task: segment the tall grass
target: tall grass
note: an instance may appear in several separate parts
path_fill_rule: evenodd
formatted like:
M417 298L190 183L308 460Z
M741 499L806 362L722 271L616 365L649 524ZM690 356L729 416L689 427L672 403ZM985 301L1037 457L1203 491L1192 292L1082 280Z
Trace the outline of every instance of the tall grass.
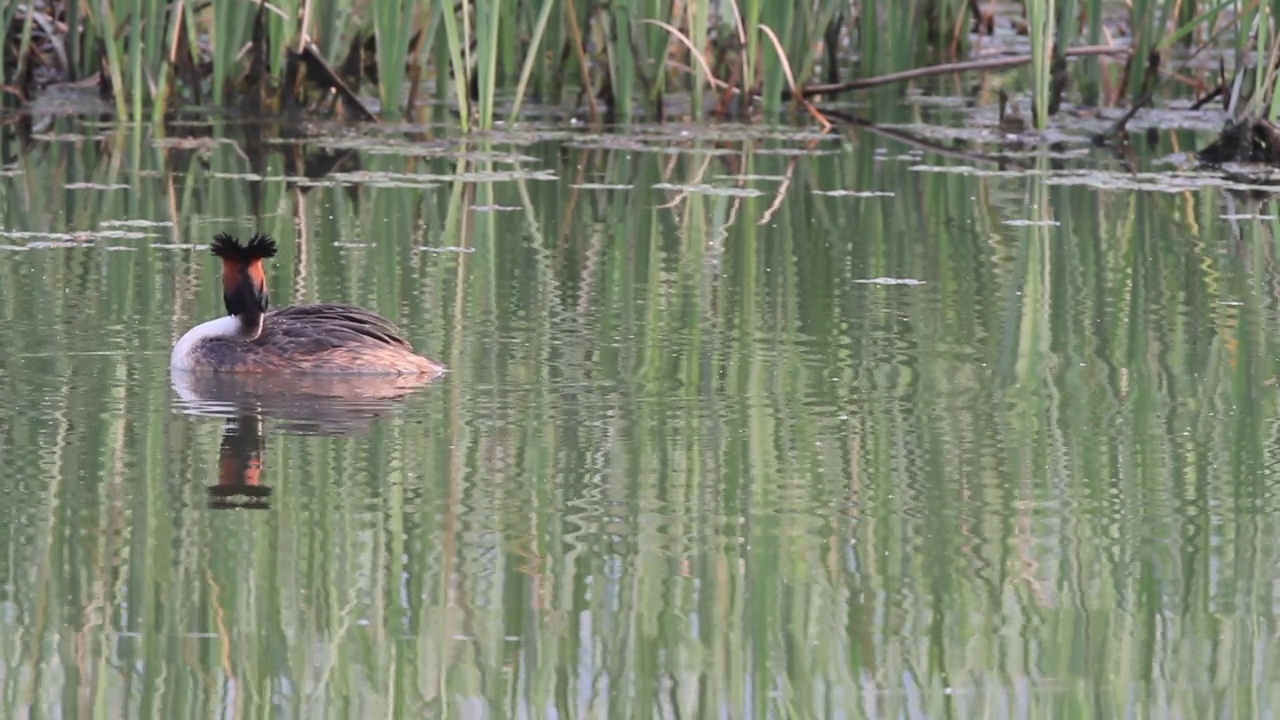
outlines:
M1025 27L1033 60L1014 83L1030 90L1042 128L1064 93L1087 104L1135 102L1143 92L1142 72L1147 52L1182 37L1190 65L1169 64L1164 74L1212 84L1216 66L1201 50L1205 45L1236 48L1234 69L1249 66L1253 42L1275 38L1270 4L1147 0L1125 4L1122 15L1105 0L1027 0L1024 19L1016 5L998 6L994 18L973 17L988 6L962 0L878 1L808 0L803 2L635 0L601 3L590 0L458 0L451 5L431 0L288 0L276 3L133 0L123 3L48 1L29 13L24 5L6 3L0 18L5 30L0 77L24 92L51 80L79 80L103 67L120 119L157 119L184 108L231 105L268 113L296 105L317 113L326 109L341 80L359 96L379 98L378 118L419 117L430 103L451 108L465 128L489 129L502 120L512 122L533 106L580 114L593 121L629 122L637 118L781 118L791 77L798 86L837 82L963 59L974 46L1010 41L1016 28ZM1106 42L1107 38L1132 45L1129 63L1094 58L1068 63L1063 53L1073 46ZM47 39L41 29L56 20L67 31ZM49 47L61 46L69 64L64 68ZM40 79L18 76L39 63Z

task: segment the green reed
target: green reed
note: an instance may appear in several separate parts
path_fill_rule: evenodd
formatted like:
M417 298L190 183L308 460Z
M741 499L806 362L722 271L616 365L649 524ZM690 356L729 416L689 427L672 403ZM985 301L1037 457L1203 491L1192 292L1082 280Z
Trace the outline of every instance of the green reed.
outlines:
M441 14L441 25L445 33L450 82L444 84L439 74L437 76L437 85L446 85L453 90L453 95L463 128L467 129L471 126L472 114L468 84L470 61L470 25L467 21L468 0L463 0L461 18L447 12Z
M18 76L25 71L27 63L23 59L28 55L31 44L31 39L35 21L34 15L29 13L22 18L20 23L16 24L18 5L9 3L0 12L0 27L7 28L13 28L15 24L19 25L16 41L15 63L9 63L9 54L7 47L0 47L0 78L7 78L11 75ZM4 38L6 45L14 45L14 39L11 34L5 33ZM4 100L7 105L12 99L6 96ZM12 70L8 66L13 65Z
M1032 84L1035 122L1038 129L1044 129L1048 122L1048 108L1051 66L1052 62L1051 48L1056 36L1056 0L1028 0L1026 7L1032 51Z
M973 33L975 5L962 0L840 2L770 3L754 0L709 3L678 0L628 0L604 4L581 0L458 2L455 13L429 0L290 0L269 4L133 1L122 3L68 4L65 22L77 35L63 39L74 78L105 67L119 118L159 120L182 108L232 105L273 113L293 91L310 111L322 111L330 79L310 67L300 84L284 87L288 56L314 42L332 69L359 94L378 96L381 118L393 119L418 112L408 104L440 103L460 115L463 127L489 129L501 118L513 123L533 104L575 112L595 121L675 114L703 121L724 110L773 118L781 111L790 73L799 85L831 79L852 79L964 58L973 42L988 42ZM1248 4L1225 24L1219 18L1232 4L1138 0L1129 6L1127 22L1135 41L1125 98L1138 98L1146 52L1176 35L1190 44L1216 30L1213 42L1241 44L1262 4ZM1034 92L1037 116L1042 122L1053 69L1070 46L1104 41L1103 19L1115 10L1102 0L1030 0L1026 17L1034 63L1019 75ZM33 15L10 3L3 11L6 47L0 70L10 79L15 60L36 62L30 46ZM1099 81L1113 87L1121 80L1111 62L1092 58L1070 63L1068 93L1078 90L1087 103L1099 100ZM994 21L1002 25L1022 23L1021 16L1001 6ZM354 47L369 51L360 63L347 63ZM766 29L782 48L764 39ZM703 64L716 76L709 84Z
M414 32L423 30L423 26L414 21L415 15L429 13L430 9L412 0L385 1L373 3L377 66L379 70L379 91L383 118L394 119L400 115L411 36Z

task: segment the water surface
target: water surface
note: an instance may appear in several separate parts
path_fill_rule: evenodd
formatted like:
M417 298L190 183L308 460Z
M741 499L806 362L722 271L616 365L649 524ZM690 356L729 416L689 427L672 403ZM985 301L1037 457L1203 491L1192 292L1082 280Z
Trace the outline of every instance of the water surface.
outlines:
M1198 140L1172 133L1122 161L1075 147L1051 160L1010 153L995 163L859 130L830 136L773 128L643 128L632 134L525 131L467 141L440 131L320 129L305 143L237 125L174 125L166 137L66 118L26 141L2 127L0 193L0 690L5 717L1269 717L1277 678L1277 303L1276 206L1212 175L1159 176L1163 157ZM169 374L168 349L188 327L222 313L215 260L202 248L216 232L271 232L283 250L267 268L274 302L356 302L396 319L417 348L453 370L427 387L184 386Z

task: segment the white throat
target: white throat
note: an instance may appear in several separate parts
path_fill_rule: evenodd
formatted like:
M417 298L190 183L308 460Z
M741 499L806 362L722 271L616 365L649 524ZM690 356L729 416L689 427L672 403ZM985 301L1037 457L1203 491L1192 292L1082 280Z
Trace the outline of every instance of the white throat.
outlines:
M171 354L171 368L185 370L189 370L195 368L196 351L199 344L205 340L213 338L235 337L239 335L240 329L240 321L235 316L227 315L197 325L184 334L175 345Z

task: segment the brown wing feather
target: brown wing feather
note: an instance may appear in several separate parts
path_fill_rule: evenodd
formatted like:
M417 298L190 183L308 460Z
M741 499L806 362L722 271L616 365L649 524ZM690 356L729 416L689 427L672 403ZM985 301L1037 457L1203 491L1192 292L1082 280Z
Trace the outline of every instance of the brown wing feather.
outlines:
M384 345L412 352L412 347L396 326L380 315L358 307L338 304L313 304L282 308L268 313L263 334L259 339L258 344L288 343L294 353L301 355L357 345Z
M411 345L391 322L378 314L353 306L337 304L315 304L287 307L269 312L266 316L262 335L247 344L235 339L209 339L203 347L212 367L234 372L271 372L290 370L329 372L420 373L437 374L444 371L442 367L414 353Z

